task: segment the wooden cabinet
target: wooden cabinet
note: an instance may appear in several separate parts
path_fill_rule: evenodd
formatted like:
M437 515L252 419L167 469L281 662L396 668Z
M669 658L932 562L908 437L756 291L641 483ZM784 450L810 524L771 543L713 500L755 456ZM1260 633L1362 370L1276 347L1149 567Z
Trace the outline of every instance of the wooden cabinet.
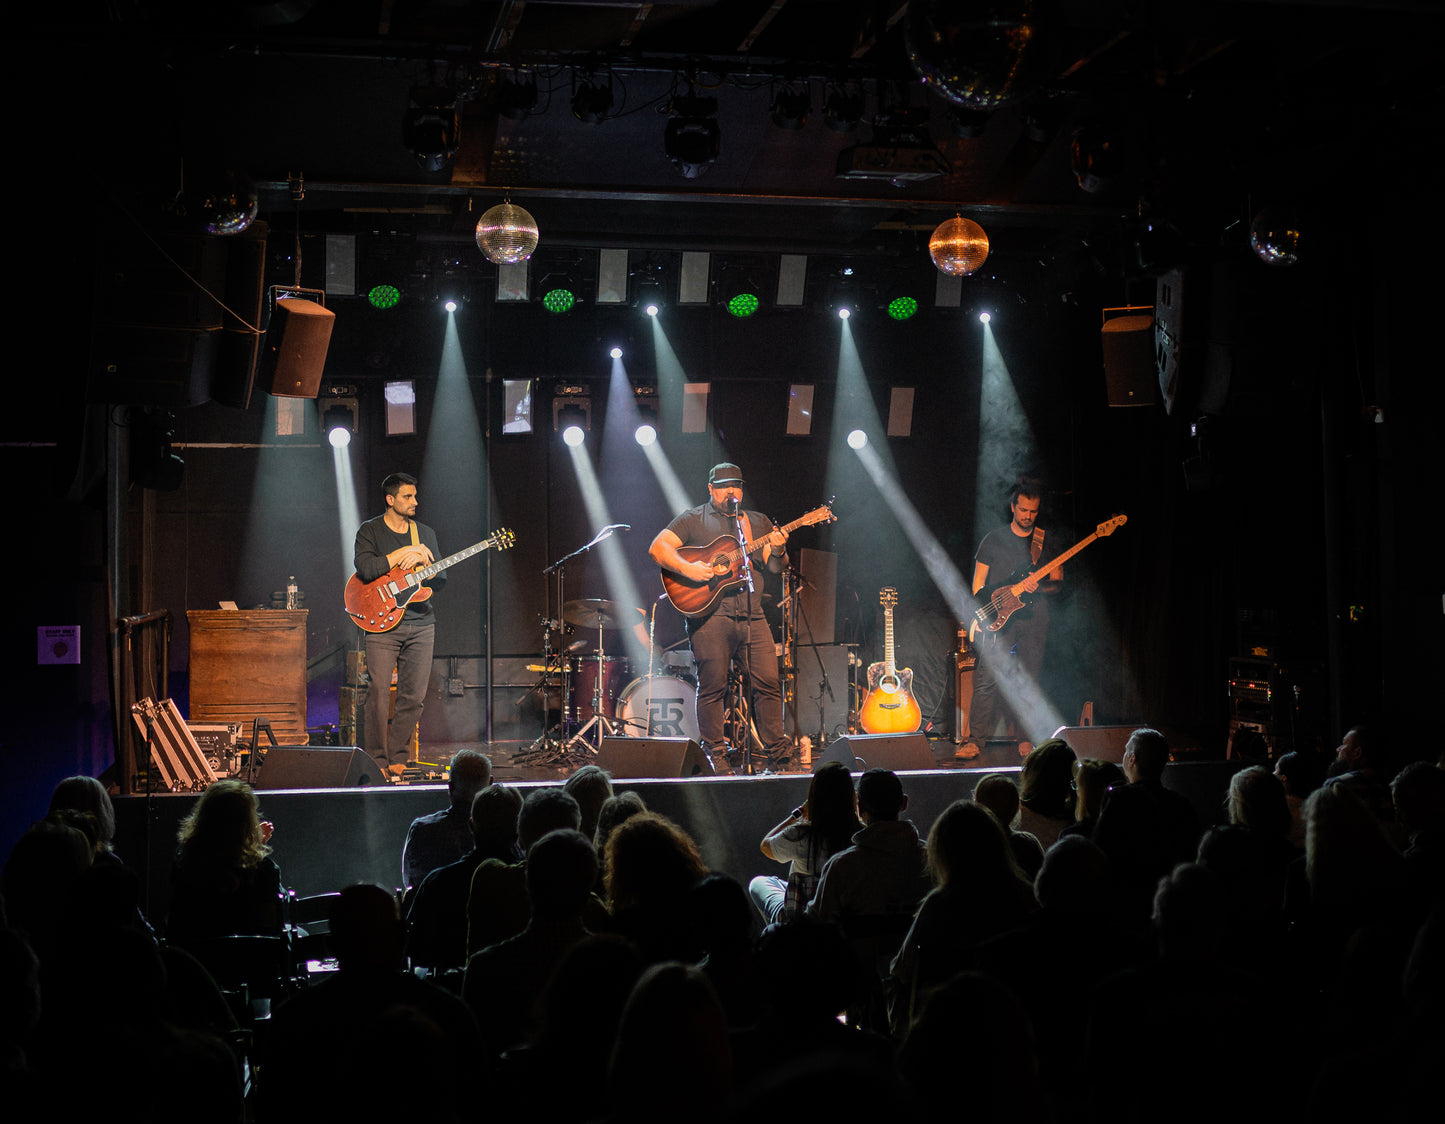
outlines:
M199 610L187 612L190 631L190 721L198 723L239 723L248 742L257 716L268 720L279 744L300 745L307 744L306 722L307 610Z

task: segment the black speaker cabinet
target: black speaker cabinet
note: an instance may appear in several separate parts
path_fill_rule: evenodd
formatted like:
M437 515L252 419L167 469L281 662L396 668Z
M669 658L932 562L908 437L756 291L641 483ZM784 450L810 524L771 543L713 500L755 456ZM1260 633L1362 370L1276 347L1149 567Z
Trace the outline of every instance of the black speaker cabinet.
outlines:
M290 298L276 301L261 360L261 379L272 396L311 398L318 396L335 315L319 303L299 298Z
M1104 322L1101 333L1108 402L1112 407L1151 406L1157 401L1157 382L1153 315L1122 315Z
M926 737L921 733L906 734L850 735L834 739L813 762L814 772L828 760L841 760L857 773L873 768L882 768L896 772L934 769L935 762Z
M1065 740L1079 759L1092 758L1121 764L1127 739L1139 725L1124 725L1065 726L1056 730L1052 736Z
M611 773L614 778L668 778L709 777L713 775L711 766L697 741L684 737L651 737L645 738L603 737L599 747L596 764Z
M255 783L256 789L301 789L357 787L381 782L380 768L372 758L357 747L275 746L267 750Z

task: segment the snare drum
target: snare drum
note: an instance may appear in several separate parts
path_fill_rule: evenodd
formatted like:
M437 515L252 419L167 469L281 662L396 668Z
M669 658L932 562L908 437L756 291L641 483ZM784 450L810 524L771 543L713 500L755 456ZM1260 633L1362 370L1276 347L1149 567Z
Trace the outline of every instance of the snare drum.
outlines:
M663 653L661 661L661 673L670 676L682 679L689 683L696 684L695 658L691 650L681 649Z
M597 713L594 703L594 691L597 683L599 663L595 656L569 658L567 672L570 690L570 720L584 724ZM629 661L624 657L604 657L600 707L602 715L611 719L617 714L615 707L619 694L630 673Z
M696 691L693 685L676 676L653 675L641 677L630 682L618 698L617 717L623 721L626 734L633 737L686 737L700 741L696 712Z

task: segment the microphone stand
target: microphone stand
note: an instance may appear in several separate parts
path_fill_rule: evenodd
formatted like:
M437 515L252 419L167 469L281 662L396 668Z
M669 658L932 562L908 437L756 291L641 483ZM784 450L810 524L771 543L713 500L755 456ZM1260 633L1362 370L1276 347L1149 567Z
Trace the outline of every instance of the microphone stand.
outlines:
M752 675L751 657L753 596L755 591L753 566L749 552L741 516L740 504L735 500L728 500L727 514L734 524L735 536L739 544L742 556L742 566L746 581L747 599L747 619L746 624L747 640L744 651L744 685L741 692L744 705L741 707L743 722L741 734L743 771L745 775L753 775L751 725Z

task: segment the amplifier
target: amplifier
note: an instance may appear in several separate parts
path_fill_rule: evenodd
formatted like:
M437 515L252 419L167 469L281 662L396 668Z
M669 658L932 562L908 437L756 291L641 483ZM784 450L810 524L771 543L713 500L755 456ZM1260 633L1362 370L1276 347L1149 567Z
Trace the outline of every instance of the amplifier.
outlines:
M186 726L200 751L204 755L217 777L233 776L239 769L239 755L245 744L240 723L188 723Z

